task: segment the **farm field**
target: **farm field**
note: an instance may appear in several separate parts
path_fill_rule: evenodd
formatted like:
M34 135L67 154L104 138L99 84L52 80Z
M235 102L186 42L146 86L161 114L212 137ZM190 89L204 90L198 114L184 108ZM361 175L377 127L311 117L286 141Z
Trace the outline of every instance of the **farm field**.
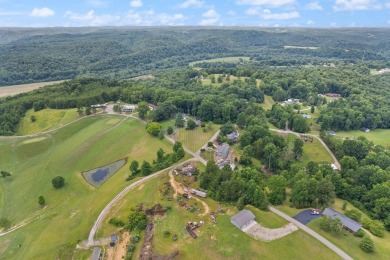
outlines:
M179 206L175 200L169 201L161 195L160 190L169 179L167 173L163 176L158 177L129 192L126 196L112 211L112 215L122 220L126 220L130 208L138 204L142 200L147 207L153 206L156 202L164 206L168 206L172 208L166 215L155 219L155 238L153 246L154 253L165 255L171 253L175 250L179 250L179 259L258 259L262 258L277 259L290 259L294 258L307 259L337 259L334 253L302 231L297 231L281 239L270 242L255 241L230 223L230 217L239 211L230 205L218 204L209 198L204 200L209 206L211 211L216 211L219 207L226 210L226 214L217 214L218 223L214 224L208 215L200 217L203 211L192 213ZM285 220L270 212L261 211L250 206L246 206L255 214L257 222L269 228L281 227L286 224ZM184 224L188 221L199 221L204 220L205 224L195 231L199 237L195 240L185 231ZM107 217L103 231L99 233L103 236L111 234L116 231L115 227L107 223ZM172 237L163 237L163 231L168 231L172 234L178 234L178 240L173 242ZM140 242L136 247L140 247Z
M190 67L193 67L195 64L200 63L205 63L203 62L210 63L216 62L233 63L238 63L240 60L241 59L248 62L250 57L242 56L238 56L240 57L228 57L220 58L210 59L202 60L191 62L189 64Z
M183 146L190 150L194 152L198 151L217 131L219 129L219 125L213 124L212 129L207 131L208 132L203 132L203 128L199 127L194 128L196 129L190 130L185 130L185 128L176 129L176 133L173 140L182 142Z
M230 74L230 79L231 80L227 81L226 77L224 77L222 78L222 82L220 83L217 82L217 78L220 76L224 76L222 75L224 74L211 74L216 78L216 82L214 83L212 83L210 78L208 77L201 81L202 85L211 85L216 87L220 87L222 84L226 83L230 83L235 81L236 80L240 80L242 81L246 79L248 77L238 77L231 75ZM256 79L256 82L258 86L260 85L262 81L260 79Z
M26 114L21 121L17 134L20 135L28 135L40 133L49 130L57 128L69 123L79 118L80 117L76 110L77 109L44 109L36 112L31 108ZM36 121L32 123L31 116L35 116Z
M390 147L390 129L376 129L374 130L369 131L371 132L366 133L359 130L347 131L343 131L337 132L336 136L335 137L343 138L344 139L348 138L351 139L356 138L360 136L366 137L370 142L371 140L374 144L381 145L386 147Z
M31 91L45 86L57 84L58 84L65 81L63 80L59 80L61 81L42 82L38 83L24 84L20 85L16 85L0 87L0 97L10 96Z
M0 215L9 218L13 226L33 216L33 221L25 226L7 235L0 237L0 255L5 259L71 259L76 243L88 237L89 231L101 210L115 195L131 182L124 181L129 174L128 165L134 159L140 161L146 160L150 162L156 158L156 151L161 148L170 153L172 146L166 139L162 141L147 134L142 123L134 119L126 119L122 121L120 116L106 116L87 117L49 134L43 134L37 137L27 138L0 138L0 161L1 169L11 172L12 176L1 180L0 193L2 200ZM128 163L97 189L86 182L81 175L81 171L94 168L128 157ZM65 186L61 189L55 190L51 183L52 178L60 175L65 177ZM43 210L38 204L38 198L41 194L45 197L47 205Z

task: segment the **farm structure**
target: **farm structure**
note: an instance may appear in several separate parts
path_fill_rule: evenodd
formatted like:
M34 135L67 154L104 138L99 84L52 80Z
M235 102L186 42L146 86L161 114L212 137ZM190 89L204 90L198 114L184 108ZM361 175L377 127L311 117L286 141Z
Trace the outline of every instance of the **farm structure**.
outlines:
M329 218L334 219L338 218L340 220L343 227L354 233L361 229L362 226L363 225L358 222L355 221L348 217L343 214L342 214L331 208L327 208L323 211L322 215L328 216Z
M227 134L227 138L232 141L235 142L237 142L239 138L239 133L237 131L233 131L232 133Z
M361 131L366 133L370 132L370 129L365 127L363 127L359 129L361 130Z
M206 194L208 193L204 192L194 189L192 189L190 190L191 194L194 194L200 197L204 198L208 195Z
M235 215L230 219L231 223L241 230L248 226L249 225L254 221L255 217L255 216L251 211L244 209Z
M336 132L334 131L327 131L326 134L328 136L335 136L336 134Z
M107 106L107 104L95 104L90 106L92 107L90 108L104 108L104 110Z
M137 108L133 105L123 105L122 107L122 111L125 112L135 112L133 111Z

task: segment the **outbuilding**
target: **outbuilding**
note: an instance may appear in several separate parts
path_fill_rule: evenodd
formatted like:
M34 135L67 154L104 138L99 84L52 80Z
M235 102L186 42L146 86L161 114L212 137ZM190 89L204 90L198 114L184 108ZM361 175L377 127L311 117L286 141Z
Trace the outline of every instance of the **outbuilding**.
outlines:
M244 209L235 215L230 219L231 223L241 230L246 227L253 222L255 218L254 214L250 211L246 209Z

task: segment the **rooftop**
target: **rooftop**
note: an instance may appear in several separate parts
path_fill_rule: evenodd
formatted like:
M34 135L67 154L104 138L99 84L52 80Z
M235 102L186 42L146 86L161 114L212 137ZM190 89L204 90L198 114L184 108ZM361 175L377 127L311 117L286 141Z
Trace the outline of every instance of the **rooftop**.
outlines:
M362 227L362 224L359 223L346 216L345 215L338 212L331 208L327 208L323 211L323 215L325 215L331 218L332 219L339 218L341 221L342 225L346 227L351 230L351 231L356 232Z
M231 221L234 221L241 227L245 226L248 222L253 221L255 218L254 214L251 211L244 209L232 217L231 216Z
M225 158L229 155L230 149L230 145L225 143L217 147L217 156L220 156Z

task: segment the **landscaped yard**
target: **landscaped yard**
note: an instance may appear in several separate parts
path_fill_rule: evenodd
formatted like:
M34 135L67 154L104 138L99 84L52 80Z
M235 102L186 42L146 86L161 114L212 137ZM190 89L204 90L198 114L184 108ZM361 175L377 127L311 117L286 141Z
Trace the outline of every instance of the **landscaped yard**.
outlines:
M156 158L156 153L159 148L163 148L167 152L171 152L172 144L165 140L162 141L146 133L144 124L134 119L127 119L123 122L120 116L101 116L84 118L52 133L32 138L10 138L0 137L0 161L1 169L11 172L12 176L1 180L0 192L2 199L0 216L9 218L13 226L28 218L34 217L32 222L21 228L0 238L0 254L2 259L71 259L76 245L79 241L87 238L90 230L99 213L109 201L131 182L124 181L129 174L129 163L134 159L140 162L144 160L151 162ZM127 157L129 162L97 189L86 183L81 175L81 171L94 168L111 163ZM61 189L54 189L51 182L52 178L59 175L65 177L65 186ZM38 204L38 198L41 194L46 200L47 205L43 210Z
M76 109L44 109L36 112L32 109L30 109L23 118L20 124L17 134L20 135L25 135L34 134L53 129L57 128L73 121L80 117L78 113L77 113ZM36 121L32 123L31 117L35 115Z
M176 133L174 136L174 140L182 142L183 146L192 151L195 152L201 148L205 143L209 141L212 136L216 133L220 126L218 125L213 125L211 130L208 130L204 133L203 128L199 127L194 128L196 129L191 130L187 130L183 128L176 129Z
M326 161L332 163L333 163L333 159L332 158L327 151L319 141L315 138L313 138L313 142L307 141L309 142L305 142L304 146L303 155L301 161L298 163L301 165L306 165L309 161L320 162Z
M359 130L349 131L343 131L337 132L336 136L335 137L343 138L344 139L348 138L351 139L356 138L360 136L364 136L365 137L370 141L371 141L375 144L384 146L389 148L390 146L390 129L376 129L374 130L369 131L371 132L366 133Z

